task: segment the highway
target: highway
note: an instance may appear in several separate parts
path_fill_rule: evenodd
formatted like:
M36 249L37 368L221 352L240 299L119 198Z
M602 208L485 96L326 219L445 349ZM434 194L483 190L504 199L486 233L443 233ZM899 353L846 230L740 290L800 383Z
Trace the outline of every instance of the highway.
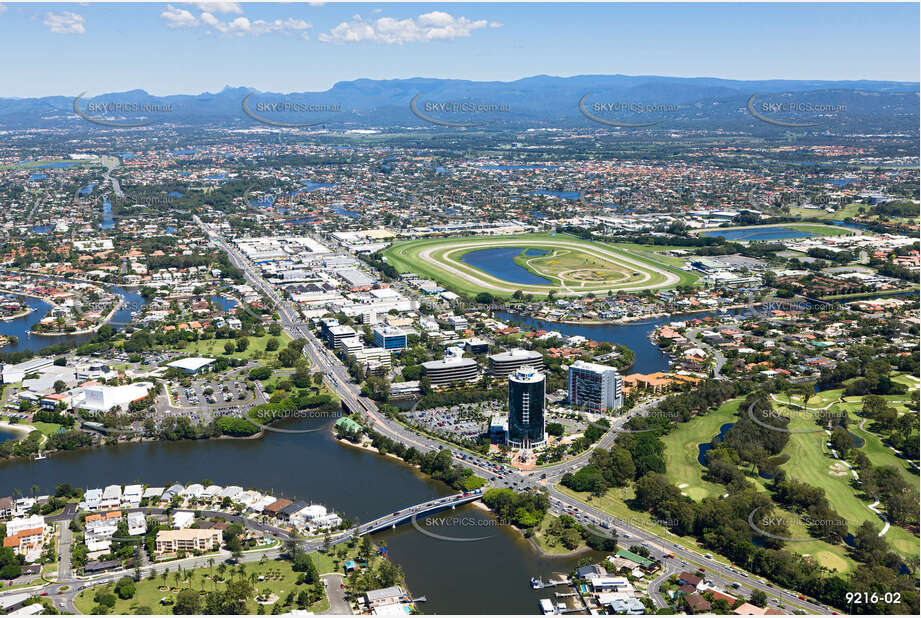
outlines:
M800 599L798 594L785 591L723 563L710 559L642 528L612 518L602 510L557 490L554 485L562 475L584 463L591 456L589 451L567 462L530 471L505 470L496 486L506 486L521 490L544 488L559 509L579 515L580 522L591 524L606 522L628 545L645 543L651 548L657 548L660 552L674 554L679 570L703 565L709 577L731 584L736 581L742 587L737 593L743 594L753 589L762 590L768 597L778 600L786 607L797 608L816 614L830 614L831 610L821 605ZM232 263L243 271L246 278L254 288L263 292L276 305L283 328L293 337L305 339L304 353L314 367L324 373L327 385L336 392L347 409L361 413L373 424L376 431L421 450L440 450L449 447L457 462L486 474L487 480L497 475L489 463L479 457L463 454L459 449L413 432L382 414L373 401L360 395L359 387L351 381L346 369L334 354L328 351L300 319L298 308L284 299L271 284L266 282L256 268L216 231L195 216L195 221L216 245L227 253ZM608 448L629 417L623 416L615 420L611 430L602 439L599 446ZM633 415L645 413L655 405L657 400L635 410ZM680 562L685 562L693 566L681 568ZM547 479L537 479L544 473Z

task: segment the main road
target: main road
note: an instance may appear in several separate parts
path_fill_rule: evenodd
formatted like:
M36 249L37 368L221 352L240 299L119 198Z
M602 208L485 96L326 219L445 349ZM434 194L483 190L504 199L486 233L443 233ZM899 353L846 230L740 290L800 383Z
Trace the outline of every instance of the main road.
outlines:
M586 461L591 452L587 452L567 462L542 468L536 471L513 471L505 473L506 481L502 484L521 489L545 489L558 508L578 514L584 523L594 526L599 522L606 522L618 536L630 538L675 556L675 560L706 568L709 575L730 583L739 583L742 591L758 589L786 605L819 614L831 613L829 608L799 598L799 594L781 589L748 575L729 565L710 559L650 531L619 520L614 521L609 514L594 506L557 490L553 482L566 472ZM243 271L244 275L251 285L265 294L276 305L282 326L293 338L305 339L304 353L317 369L323 371L327 385L336 392L347 409L363 414L381 434L415 447L420 450L441 450L449 447L445 443L414 433L386 416L379 410L373 401L361 395L357 385L352 382L343 364L322 345L300 318L298 309L280 295L276 289L266 281L252 264L216 230L204 223L196 216L195 221L216 245L227 253L232 263ZM484 460L450 449L457 462L486 473L488 479L496 474ZM628 417L616 419L613 428L602 439L601 446L610 445ZM546 475L546 479L537 479L538 473ZM636 410L645 413L651 406Z

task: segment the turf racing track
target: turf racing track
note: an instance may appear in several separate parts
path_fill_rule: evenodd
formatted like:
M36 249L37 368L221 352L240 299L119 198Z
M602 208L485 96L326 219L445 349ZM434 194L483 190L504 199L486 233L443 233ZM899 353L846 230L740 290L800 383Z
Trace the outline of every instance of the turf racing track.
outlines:
M533 235L455 238L413 241L396 244L385 252L389 261L401 271L411 271L428 276L453 289L474 293L486 291L501 296L512 295L516 290L541 296L552 291L560 295L604 294L608 291L636 291L669 287L679 284L681 276L665 265L630 255L620 249L571 237L557 237L544 234ZM546 285L515 283L494 276L464 262L461 257L472 250L514 247L547 251L544 256L519 256L518 265L550 281Z

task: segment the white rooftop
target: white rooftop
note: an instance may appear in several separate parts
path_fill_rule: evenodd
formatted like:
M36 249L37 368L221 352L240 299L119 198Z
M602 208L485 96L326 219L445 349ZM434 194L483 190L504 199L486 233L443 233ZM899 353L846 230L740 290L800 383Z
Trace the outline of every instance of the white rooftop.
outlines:
M189 358L181 359L168 363L167 366L178 368L188 371L196 371L215 361L215 358L199 357L191 357Z

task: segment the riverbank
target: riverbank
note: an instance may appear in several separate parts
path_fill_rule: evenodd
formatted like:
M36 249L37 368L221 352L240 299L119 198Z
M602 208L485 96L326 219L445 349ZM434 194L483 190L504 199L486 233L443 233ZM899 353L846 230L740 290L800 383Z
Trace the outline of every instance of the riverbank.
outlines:
M53 493L58 484L68 482L73 487L102 487L141 480L152 485L168 487L179 479L209 479L216 485L264 488L277 497L306 497L335 511L350 521L368 522L384 513L458 493L405 465L400 465L359 448L344 448L326 431L301 434L272 433L261 440L217 440L121 443L102 448L60 452L44 461L22 460L0 462L0 495L10 495L18 488L23 494L36 484L42 493ZM392 561L403 568L409 588L427 595L426 614L532 614L542 594L526 585L532 576L552 577L554 573L571 571L579 560L543 556L505 526L496 527L479 508L458 509L458 516L490 521L457 531L463 536L491 535L489 540L468 543L446 542L423 535L410 525L383 530L372 537L377 544L385 544ZM466 581L464 586L445 585L453 581Z
M31 432L36 430L35 426L19 424L13 424L6 421L0 421L0 431L2 431L11 434L17 434L23 437L28 436Z
M589 326L600 326L609 325L620 326L629 325L640 321L710 312L714 313L763 306L763 302L736 304L713 308L702 308L645 314L641 316L631 316L615 320L563 320L546 317L536 314L530 317L534 319L562 324ZM514 312L510 308L508 312Z
M24 317L25 317L32 313L33 310L28 307L22 311L18 313L1 317L0 321L10 321Z
M65 332L39 331L29 330L30 334L45 336L76 336L94 333L98 331L101 327L109 322L125 303L124 297L119 297L119 301L102 320L98 322L92 327L73 331Z
M527 543L536 553L545 558L573 558L592 551L587 545L570 552L555 552L546 550L531 537L526 536L524 531L514 526L505 526L508 530L513 530L516 536ZM377 448L365 443L357 444L342 438L335 438L339 444L390 458L413 470L424 477L429 478L417 466L407 463L399 457L391 453L382 454ZM467 503L480 510L487 512L494 517L498 517L481 499ZM488 489L484 485L484 494ZM549 513L544 517L551 517ZM452 488L455 491L461 491Z

